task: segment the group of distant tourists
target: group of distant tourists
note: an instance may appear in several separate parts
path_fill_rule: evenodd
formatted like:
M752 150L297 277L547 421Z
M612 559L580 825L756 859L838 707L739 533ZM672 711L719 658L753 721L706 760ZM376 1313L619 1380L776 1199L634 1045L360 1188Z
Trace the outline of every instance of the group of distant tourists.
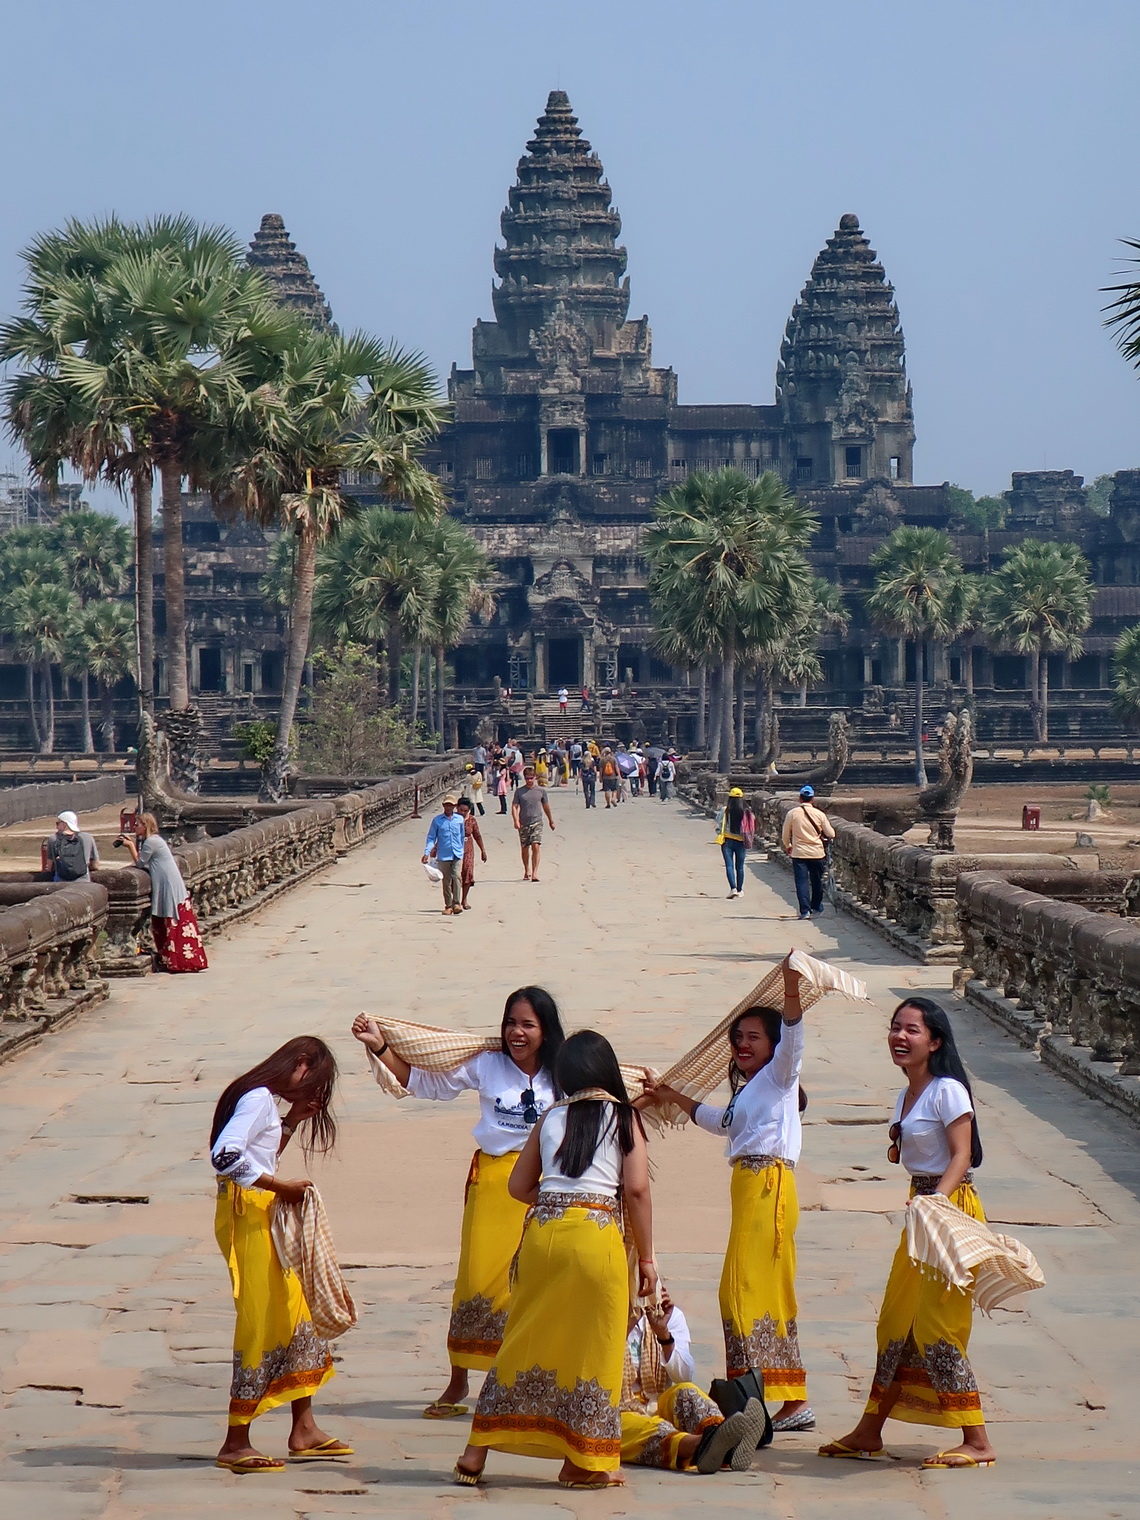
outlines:
M796 1296L797 1166L801 1153L806 1009L827 993L866 997L863 984L824 963L794 951L662 1078L643 1066L621 1065L608 1039L589 1029L567 1036L550 992L530 985L510 993L495 1033L440 1029L362 1013L351 1026L384 1092L440 1102L477 1093L476 1147L465 1185L457 1271L447 1336L450 1380L422 1412L427 1419L471 1419L452 1477L464 1487L482 1484L489 1450L555 1460L563 1487L589 1489L619 1485L622 1465L708 1473L747 1469L767 1440L813 1429ZM315 1330L305 1294L273 1249L274 1215L304 1205L312 1183L279 1177L280 1156L295 1137L306 1155L332 1148L336 1060L325 1042L307 1037L291 1041L227 1087L217 1105L209 1143L218 1180L217 1237L231 1270L237 1313L229 1426L217 1463L238 1474L280 1471L284 1462L253 1447L250 1422L280 1404L291 1405L290 1459L349 1456L353 1448L315 1423L311 1398L334 1373L330 1346ZM827 1459L867 1460L884 1455L883 1428L888 1417L954 1432L958 1440L925 1460L926 1468L984 1468L995 1461L968 1352L973 1303L969 1281L931 1269L904 1231L883 1295L869 1399L855 1428L818 1448ZM904 1082L889 1129L888 1159L909 1173L911 1226L926 1222L950 1263L962 1230L991 1243L999 1268L1016 1242L988 1234L973 1179L983 1157L973 1095L946 1012L932 1000L917 995L900 1002L888 1022L887 1053ZM655 1243L650 1164L654 1126L689 1123L724 1142L730 1170L731 1226L718 1290L727 1375L706 1390L698 1384L688 1321L662 1279ZM473 1371L486 1374L473 1408L466 1401ZM709 1101L724 1081L728 1102Z

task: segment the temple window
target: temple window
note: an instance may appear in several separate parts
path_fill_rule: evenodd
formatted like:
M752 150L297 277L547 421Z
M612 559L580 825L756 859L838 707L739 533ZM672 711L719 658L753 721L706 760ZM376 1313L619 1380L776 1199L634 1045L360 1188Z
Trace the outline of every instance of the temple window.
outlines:
M654 475L653 462L651 459L640 458L633 461L633 473L636 478L650 478Z
M892 481L900 479L900 460L899 456L892 456L889 461L889 477Z
M571 428L558 428L548 430L547 439L549 474L579 475L579 450L580 440L578 430Z
M859 445L845 448L845 474L848 479L861 479L863 474L862 455L862 449Z
M533 460L531 455L527 453L519 453L516 458L516 475L523 479L531 477L533 473Z
M681 475L685 473L687 467L685 458L674 458L671 462L671 466L672 470L675 475Z
M478 457L475 461L475 473L476 479L491 479L493 476L493 459L488 457Z
M595 453L592 457L592 474L596 476L601 476L609 473L609 457L604 453Z
M813 460L809 457L798 457L796 460L796 478L797 482L810 482L813 477Z

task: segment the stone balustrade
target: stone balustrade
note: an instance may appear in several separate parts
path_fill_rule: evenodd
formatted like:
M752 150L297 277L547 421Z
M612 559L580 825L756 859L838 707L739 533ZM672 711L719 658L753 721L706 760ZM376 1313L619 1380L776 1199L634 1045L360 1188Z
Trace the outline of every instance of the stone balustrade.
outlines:
M995 1018L1045 1062L1136 1119L1140 1119L1140 924L1126 915L1135 900L1134 878L1125 873L1029 871L1005 874L982 871L963 874L956 885L962 933L961 967L955 982L968 999Z
M107 995L107 984L99 977L97 962L99 944L107 919L108 902L106 890L95 884L21 884L8 882L0 890L0 1060L39 1036L51 1026L74 1015L80 1007L100 1000Z

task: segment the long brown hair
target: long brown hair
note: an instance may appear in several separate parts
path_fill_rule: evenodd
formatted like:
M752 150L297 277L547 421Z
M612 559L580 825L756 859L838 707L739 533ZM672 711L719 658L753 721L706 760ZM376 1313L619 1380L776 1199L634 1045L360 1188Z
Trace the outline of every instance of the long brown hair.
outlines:
M756 1018L762 1023L774 1054L783 1032L783 1017L779 1010L763 1005L756 1005L745 1010L733 1021L728 1033L730 1046L735 1052L735 1037L740 1024L746 1018ZM730 1061L728 1075L732 1098L746 1085L747 1079L736 1063L735 1054ZM798 1089L798 1105L801 1115L809 1105L807 1095L801 1083Z
M316 1153L327 1154L335 1145L337 1130L331 1107L337 1075L337 1064L334 1054L325 1042L313 1036L300 1036L288 1041L256 1066L232 1081L222 1093L215 1108L210 1137L211 1149L221 1132L232 1117L241 1098L256 1088L264 1087L275 1093L291 1078L298 1062L305 1059L309 1066L308 1075L298 1097L320 1104L317 1113L303 1122L300 1131L302 1148L306 1156Z

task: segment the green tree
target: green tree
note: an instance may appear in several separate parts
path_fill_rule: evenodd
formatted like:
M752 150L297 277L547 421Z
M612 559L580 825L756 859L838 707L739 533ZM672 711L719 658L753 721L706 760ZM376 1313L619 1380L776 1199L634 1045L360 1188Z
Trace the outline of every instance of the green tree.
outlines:
M1084 488L1085 500L1090 511L1099 517L1109 517L1111 508L1111 499L1115 484L1115 476L1111 474L1101 474L1096 477L1092 483Z
M1125 718L1133 718L1140 714L1140 623L1126 630L1118 639L1114 648L1112 669L1114 689L1114 706Z
M445 674L445 654L459 643L474 615L489 616L495 612L495 599L485 586L490 572L490 563L472 534L456 519L445 517L424 531L427 551L434 560L437 571L436 589L431 614L432 640L436 665L436 710L434 717L440 751L446 748Z
M67 634L64 669L70 674L78 676L82 683L84 746L87 753L93 749L89 702L89 680L95 681L100 701L100 732L104 751L113 752L115 747L114 687L130 672L136 669L135 624L131 609L119 600L96 600L89 603L77 612Z
M0 539L0 624L13 641L18 655L25 665L26 689L34 746L43 753L44 724L46 720L46 695L43 714L38 707L36 685L40 657L35 640L26 629L26 593L39 587L59 586L61 573L59 557L51 545L47 531L37 524L6 532Z
M720 772L728 772L737 742L733 710L738 653L767 641L781 622L797 617L810 594L811 574L803 551L818 522L792 497L780 477L769 471L754 481L732 468L709 473L696 472L657 500L657 519L646 532L645 547L650 563L649 590L660 629L674 630L683 647L708 650L719 660L719 702L713 735Z
M409 754L413 741L412 730L400 717L398 710L384 706L376 685L374 661L368 647L351 643L318 653L314 659L316 678L310 706L299 722L299 751L306 771L345 777L389 775Z
M921 788L927 785L923 748L924 647L926 639L945 641L953 632L962 607L962 567L947 535L935 529L904 526L896 529L869 561L876 574L874 588L865 597L871 622L893 636L913 640L915 653L914 722L915 783Z
M281 524L295 541L294 590L274 765L265 774L263 794L274 801L280 798L291 751L292 733L312 628L314 589L319 546L332 538L357 505L343 483L353 472L369 475L380 492L409 504L415 516L432 521L445 509L441 484L418 460L420 449L439 429L447 413L434 376L424 360L359 333L318 332L301 323L280 353L267 348L244 407L229 426L228 445L235 462L213 488L219 501L265 524Z
M1048 742L1048 654L1061 653L1075 659L1084 648L1080 635L1090 626L1095 589L1089 577L1089 564L1074 544L1028 540L1008 551L1002 564L991 576L985 599L985 622L988 633L999 646L1025 654L1029 662L1030 706L1037 743Z
M53 668L64 660L71 628L80 609L77 596L61 583L41 582L17 586L5 600L4 619L22 658L39 669L43 705L37 725L40 753L51 754L55 748L55 707Z

